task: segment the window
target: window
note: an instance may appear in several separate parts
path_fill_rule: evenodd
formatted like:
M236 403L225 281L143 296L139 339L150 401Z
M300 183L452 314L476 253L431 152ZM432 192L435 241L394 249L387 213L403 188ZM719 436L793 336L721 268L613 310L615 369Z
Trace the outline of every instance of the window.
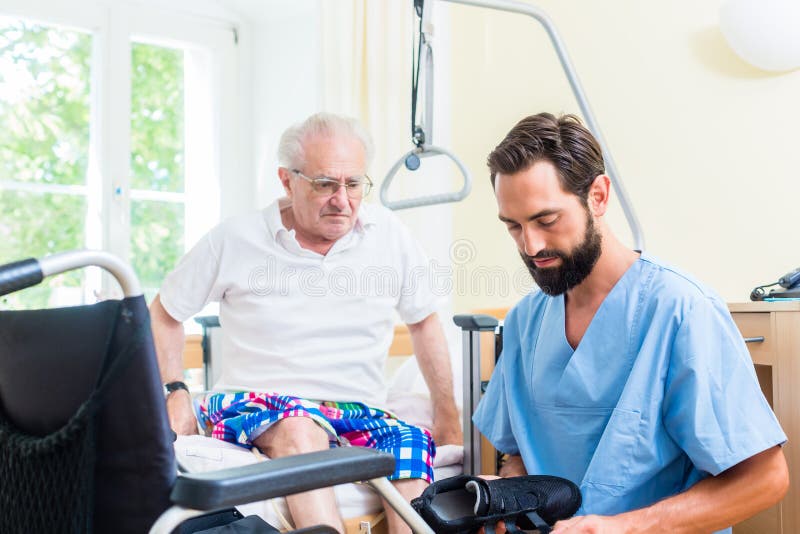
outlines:
M132 46L131 71L130 231L130 251L132 264L149 298L155 294L163 278L183 254L185 239L185 219L184 104L184 54L182 50L135 42Z
M85 246L86 236L85 230L88 205L87 173L89 149L91 34L56 28L0 16L0 187L0 256L4 261L44 255ZM48 281L47 285L30 289L21 300L28 305L45 306L53 294L57 300L80 300L81 273L69 273Z
M236 95L236 36L230 24L180 15L153 14L144 8L105 7L85 1L82 9L50 18L49 11L27 14L23 6L14 14L0 14L0 263L78 248L103 248L132 263L149 300L188 246L220 219L219 181L224 169L231 166L231 152L222 140L235 138L236 118L222 111ZM51 278L45 284L4 297L1 307L32 307L66 305L94 301L98 295L116 292L116 286L91 269Z

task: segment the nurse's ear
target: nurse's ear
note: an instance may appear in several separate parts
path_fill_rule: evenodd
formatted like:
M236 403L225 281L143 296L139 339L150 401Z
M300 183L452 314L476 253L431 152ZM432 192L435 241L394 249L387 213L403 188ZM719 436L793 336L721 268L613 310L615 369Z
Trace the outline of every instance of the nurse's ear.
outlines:
M591 214L595 217L602 217L606 213L610 197L610 178L604 174L597 175L590 187L587 198L587 203Z

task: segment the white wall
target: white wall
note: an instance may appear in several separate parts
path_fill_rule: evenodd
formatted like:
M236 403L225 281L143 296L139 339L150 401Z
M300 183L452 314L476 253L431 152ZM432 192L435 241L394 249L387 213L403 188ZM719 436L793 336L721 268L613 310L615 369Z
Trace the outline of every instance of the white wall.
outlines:
M251 207L262 207L283 193L277 175L276 149L279 137L285 128L318 110L322 99L321 93L322 83L319 0L224 0L223 4L237 11L243 20L241 42L252 69L244 73L250 93L251 109L246 118L254 149L252 169L255 191L248 200Z
M800 187L798 142L800 71L769 75L745 64L727 47L718 28L717 14L721 0L681 0L657 3L628 0L608 0L604 2L541 0L535 4L548 12L563 36L643 227L648 251L712 285L727 301L745 301L753 286L772 281L800 263L800 243L795 226ZM520 263L511 241L496 218L496 208L485 170L485 157L519 118L538 111L573 112L579 111L543 29L530 18L453 5L453 128L455 145L479 178L474 195L455 209L456 235L474 239L479 254L473 266L498 266L515 273ZM464 309L516 301L519 295L468 294L458 297L456 306ZM609 218L620 235L632 242L619 208Z

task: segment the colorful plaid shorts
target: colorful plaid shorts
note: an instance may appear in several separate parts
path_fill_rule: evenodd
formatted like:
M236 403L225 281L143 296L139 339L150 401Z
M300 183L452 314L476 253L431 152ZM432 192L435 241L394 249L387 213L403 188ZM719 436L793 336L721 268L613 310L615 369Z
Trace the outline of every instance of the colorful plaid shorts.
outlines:
M429 430L404 423L388 412L355 402L338 402L324 401L319 403L300 398L272 393L240 392L236 393L210 393L194 405L201 425L212 437L249 448L254 440L276 422L287 417L307 417L312 419L328 433L331 447L351 445L367 447L394 454L396 461L395 471L388 479L420 478L428 482L433 482L433 461L435 454L435 446Z

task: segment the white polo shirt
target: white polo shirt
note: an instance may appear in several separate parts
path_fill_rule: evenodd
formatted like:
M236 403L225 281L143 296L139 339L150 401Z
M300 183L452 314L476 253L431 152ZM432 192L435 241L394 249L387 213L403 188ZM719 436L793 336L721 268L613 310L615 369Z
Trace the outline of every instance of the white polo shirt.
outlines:
M434 293L429 260L402 222L390 211L381 206L362 203L354 229L336 242L326 256L303 248L283 225L277 200L267 208L227 220L209 232L182 259L160 288L161 302L168 313L178 321L186 321L210 302L219 301L224 361L221 377L215 388L282 393L315 400L356 401L384 408L386 397L383 368L393 334L396 310L404 323L415 324L437 310L440 301Z

